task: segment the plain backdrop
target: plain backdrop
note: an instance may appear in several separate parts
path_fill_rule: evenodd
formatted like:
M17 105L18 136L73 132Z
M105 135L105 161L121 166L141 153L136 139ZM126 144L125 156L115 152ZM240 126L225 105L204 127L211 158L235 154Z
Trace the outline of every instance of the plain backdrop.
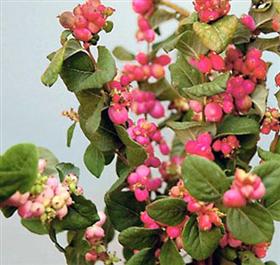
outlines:
M80 1L30 0L1 0L1 153L13 144L24 142L31 142L51 149L61 161L71 161L81 168L81 184L85 189L86 196L94 200L100 209L104 208L103 196L105 192L112 184L116 178L113 165L106 168L100 180L95 179L85 168L82 161L83 153L88 143L78 128L75 133L71 148L66 148L66 131L71 123L60 115L61 111L72 107L77 108L77 103L73 95L67 91L61 81L51 88L44 87L40 82L40 77L48 63L46 55L59 48L59 37L62 29L58 23L56 17L61 11L72 9ZM1 215L1 265L61 265L65 264L63 256L58 252L46 236L33 235L22 227L16 213L11 219L7 220ZM102 34L101 43L112 49L117 45L121 44L135 52L141 50L141 46L136 44L134 37L136 26L136 17L131 8L131 1L105 1L105 4L115 8L116 12L113 18L115 25L114 31L110 34ZM280 57L267 53L264 58L275 63L269 73L269 86L271 90L271 94L276 91L273 78L280 66ZM273 245L269 252L269 258L280 262L280 239L279 224L276 230ZM250 0L243 1L232 1L232 11L241 15L248 10ZM163 27L163 35L167 36L177 25L172 23ZM191 11L192 7L191 0L177 2ZM265 137L262 143L262 147L268 147L270 137ZM112 249L120 252L120 245L115 241L112 245ZM269 100L271 106L276 104L272 94Z

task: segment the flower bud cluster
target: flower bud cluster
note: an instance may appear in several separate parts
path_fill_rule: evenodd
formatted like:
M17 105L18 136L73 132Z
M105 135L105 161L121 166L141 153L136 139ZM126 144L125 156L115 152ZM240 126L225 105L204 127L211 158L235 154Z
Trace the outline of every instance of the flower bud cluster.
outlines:
M185 200L187 204L187 208L190 213L195 213L197 216L198 225L200 230L205 231L210 231L213 226L217 226L219 227L223 225L221 218L224 216L217 208L215 208L213 203L208 204L197 200L189 194L189 193L185 187L183 181L181 180L180 179L176 186L173 186L170 191L170 196L173 197L177 198L181 198Z
M200 21L207 23L218 19L221 17L225 16L230 10L230 5L229 0L196 0L194 1L195 9L198 13Z
M212 141L212 137L210 133L203 133L199 135L196 140L190 140L186 142L185 146L185 150L187 154L194 155L202 156L203 157L210 160L214 160L215 159L214 154L213 154L211 145Z
M266 190L261 178L256 175L250 173L246 173L243 169L237 169L234 176L234 180L232 184L231 189L226 192L223 197L223 203L226 207L233 208L240 208L245 206L249 202L259 200L265 195Z
M280 114L278 110L274 108L268 108L265 114L261 129L261 133L265 134L269 134L272 130L273 131L278 133L280 130Z
M133 124L131 121L129 127L127 130L128 133L131 138L132 139L144 147L148 155L148 159L145 161L145 165L149 167L155 167L155 168L159 167L161 163L160 161L155 155L153 144L153 143L157 143L159 146L160 151L163 155L167 155L170 153L170 149L162 135L161 131L160 131L155 123L151 122L148 121L143 118L142 118L138 120L136 124Z
M167 55L163 55L156 57L151 61L150 60L147 54L141 52L137 54L136 59L139 64L126 64L123 69L123 74L121 78L121 82L123 85L127 85L134 81L146 81L152 77L158 80L163 78L165 75L165 71L164 66L167 66L171 61L170 57Z
M133 90L132 97L131 110L138 115L145 114L149 114L154 118L158 119L164 117L165 113L165 110L163 106L160 101L156 99L155 94L152 92L139 90L137 89Z
M160 188L162 183L161 178L151 178L151 172L150 168L145 165L141 165L136 168L136 170L129 175L127 181L129 185L129 189L134 192L135 198L140 202L147 201L150 197L150 193L151 191L155 191Z
M216 140L213 144L212 147L215 152L222 152L223 156L227 158L231 157L232 154L240 147L240 143L236 136L232 135L231 135L224 138Z
M72 31L76 39L81 40L79 41L89 42L94 39L94 35L98 33L103 29L106 31L110 31L111 25L106 21L108 17L112 15L114 11L114 9L105 6L101 4L99 0L88 0L83 4L79 5L74 8L73 12L67 11L61 14L59 18L60 23L63 27Z

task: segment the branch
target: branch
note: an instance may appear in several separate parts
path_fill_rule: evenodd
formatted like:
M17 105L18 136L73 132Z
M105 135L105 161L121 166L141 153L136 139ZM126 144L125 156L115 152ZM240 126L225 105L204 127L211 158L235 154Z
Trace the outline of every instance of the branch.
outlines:
M160 4L170 8L172 9L181 15L181 16L188 17L190 14L187 10L175 4L170 2L167 0L161 0L160 3Z

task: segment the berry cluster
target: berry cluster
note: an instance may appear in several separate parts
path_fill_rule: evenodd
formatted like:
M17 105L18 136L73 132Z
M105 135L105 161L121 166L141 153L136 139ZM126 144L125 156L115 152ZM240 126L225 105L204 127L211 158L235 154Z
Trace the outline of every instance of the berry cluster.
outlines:
M103 29L106 31L110 31L111 26L110 23L106 22L107 18L113 14L114 9L105 6L101 4L99 0L87 0L87 2L81 5L76 6L73 11L74 12L67 11L63 13L59 16L59 20L62 26L67 29L70 29L73 33L76 39L86 42L90 42L92 40L97 40L94 36L98 33Z
M219 55L214 52L211 52L207 55L209 56L201 55L200 54L199 59L191 58L189 61L190 64L196 68L197 68L197 70L204 74L207 74L211 72L212 71L216 71L221 72L225 70L225 63L223 58Z
M161 178L156 178L152 179L151 176L151 172L150 168L145 165L141 165L136 168L136 170L129 175L127 180L129 185L129 189L134 192L135 197L138 201L142 202L143 201L147 201L150 197L150 193L151 191L155 191L160 188L161 184Z
M149 22L145 17L141 16L139 16L138 21L138 30L136 34L136 39L139 41L146 41L147 43L151 43L155 40L156 34L152 27L151 26Z
M232 184L231 189L226 192L223 197L223 202L226 207L233 208L237 208L244 207L247 203L251 201L260 200L264 195L266 191L264 184L262 182L261 178L256 175L249 173L247 173L241 169L236 169L234 180Z
M132 97L131 110L138 115L145 114L149 114L154 118L158 119L164 117L165 113L164 107L163 106L160 101L156 99L155 94L152 92L147 91L143 91L136 89L137 90L133 90Z
M72 174L67 175L61 184L57 178L50 176L50 177L39 175L35 183L30 192L23 194L17 192L4 202L2 206L12 206L18 208L18 213L21 217L25 219L34 218L40 218L43 223L49 222L56 218L61 220L66 216L68 212L68 208L73 202L71 197L71 193L78 195L82 194L82 189L77 186L78 178ZM39 171L42 172L46 164L42 159L39 163Z
M230 10L230 5L229 0L194 0L195 10L198 12L199 18L202 22L208 23L209 22L214 21L227 14Z
M186 142L185 146L185 150L187 154L194 155L202 156L203 157L210 160L214 160L215 159L214 154L213 154L211 145L212 141L212 137L210 133L203 133L199 135L196 140L190 140Z
M164 155L168 155L170 151L170 149L167 144L156 124L148 121L143 118L142 118L137 121L137 124L130 123L130 125L128 129L127 130L130 137L135 141L144 147L148 155L148 159L145 161L145 165L149 167L155 167L155 168L159 167L161 163L159 159L155 156L155 154L153 146L153 142L159 144L159 148L162 154Z
M216 140L213 144L212 147L215 152L222 152L222 153L226 158L231 157L231 156L240 146L239 140L238 140L236 136L232 135L226 137L225 138Z
M170 191L170 196L173 197L177 198L181 198L185 200L187 204L187 208L190 213L194 213L197 214L197 218L199 229L203 231L210 231L213 226L214 225L219 227L223 225L221 218L224 216L217 208L215 208L213 203L207 204L203 202L198 201L193 197L191 196L185 187L183 181L181 180L180 179L176 186L173 186Z
M154 58L151 62L147 54L140 52L141 53L137 54L136 59L139 64L140 65L134 64L126 64L123 69L123 73L121 78L121 82L123 85L127 85L132 82L135 81L139 82L144 81L146 81L152 77L158 80L163 78L165 75L165 71L164 66L168 65L171 61L170 57L167 55L162 55L158 57Z
M276 132L277 134L280 130L280 114L278 110L274 108L268 108L266 112L265 111L265 116L263 121L261 129L261 133L265 134L269 134L272 131Z
M131 94L126 86L122 86L120 82L114 81L113 81L109 84L111 100L111 104L108 111L108 114L112 122L118 125L123 124L128 120L128 109L126 109L130 106L131 100Z

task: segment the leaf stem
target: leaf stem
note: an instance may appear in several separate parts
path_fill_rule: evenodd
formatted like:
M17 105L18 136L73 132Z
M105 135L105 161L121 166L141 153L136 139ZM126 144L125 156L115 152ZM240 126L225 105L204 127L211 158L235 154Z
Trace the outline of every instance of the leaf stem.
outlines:
M187 17L191 14L185 9L175 4L170 2L167 0L161 0L160 3L160 4L170 8L172 9L182 16Z

